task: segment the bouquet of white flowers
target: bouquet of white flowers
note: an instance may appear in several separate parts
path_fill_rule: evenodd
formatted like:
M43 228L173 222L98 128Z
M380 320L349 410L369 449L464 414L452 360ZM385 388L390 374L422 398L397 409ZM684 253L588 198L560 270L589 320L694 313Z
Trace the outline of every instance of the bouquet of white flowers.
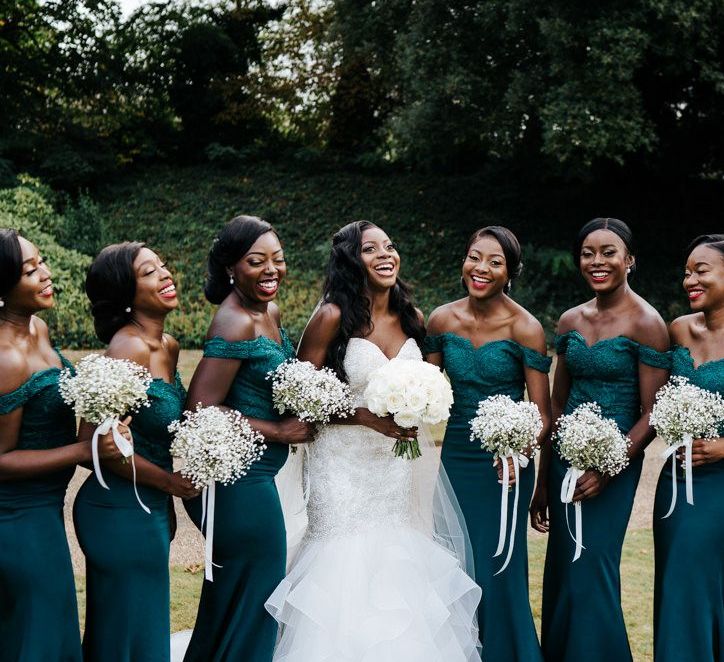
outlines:
M375 415L383 417L391 414L398 425L405 428L416 427L422 423L433 424L447 420L453 400L452 390L449 383L438 368L434 365L416 360L394 358L373 372L363 395L368 409ZM396 441L393 451L399 457L414 459L421 456L417 439Z
M470 421L471 441L479 440L483 450L493 453L495 461L501 461L503 473L501 500L501 511L498 546L493 557L497 557L503 552L507 530L508 494L509 490L509 471L507 458L512 458L516 478L510 543L505 561L497 575L505 570L512 556L514 545L519 495L519 478L520 470L526 467L539 448L537 439L543 428L542 420L537 406L531 402L516 402L506 395L495 395L480 402L475 417Z
M261 458L266 447L263 436L252 428L247 420L239 412L232 410L223 410L217 407L202 407L198 404L195 411L186 413L184 420L171 423L167 428L174 436L170 449L172 455L183 459L184 463L181 474L189 479L198 488L202 488L203 513L201 527L206 537L205 561L205 575L207 580L213 581L212 560L215 499L215 485L217 481L225 485L232 483L247 473L251 465Z
M690 383L685 377L675 376L658 391L650 419L651 424L668 445L663 457L672 457L672 499L670 508L664 518L669 517L676 506L677 494L676 465L676 453L680 448L684 448L684 469L686 480L686 498L688 503L693 505L692 456L692 444L694 439L706 439L718 437L720 427L724 422L724 401L720 394L698 387Z
M136 472L133 457L133 446L118 430L121 417L136 412L142 407L150 406L147 391L152 381L152 377L147 369L129 360L111 358L92 353L80 360L75 369L75 376L70 368L65 369L60 373L59 388L61 396L65 402L73 407L76 415L97 426L92 437L92 456L95 474L98 481L104 488L109 489L102 476L98 450L98 437L111 431L115 443L122 455L126 458L130 457L133 471L133 482L137 500L146 513L150 511L141 500L136 489Z
M318 369L310 362L293 359L281 364L267 375L267 379L271 379L274 406L281 415L290 410L299 420L327 425L332 417L346 417L354 413L350 387L339 379L331 369L325 367ZM292 445L292 452L296 452L296 446Z
M576 408L571 414L561 416L558 421L556 437L560 456L571 464L564 478L561 489L561 501L565 504L571 503L578 479L588 470L594 470L614 477L629 464L628 451L630 440L622 434L614 420L603 417L600 406L595 403L584 403ZM582 518L580 502L576 502L574 506L576 522L576 535L571 534L576 544L576 548L573 561L578 559L583 548L582 539ZM566 506L566 516L568 524L568 511Z

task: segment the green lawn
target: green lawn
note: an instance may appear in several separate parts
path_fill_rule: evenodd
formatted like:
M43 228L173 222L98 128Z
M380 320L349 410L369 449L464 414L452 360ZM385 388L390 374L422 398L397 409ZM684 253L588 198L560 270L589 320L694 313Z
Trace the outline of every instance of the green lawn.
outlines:
M622 599L635 662L647 662L653 659L652 644L653 539L650 530L629 531L624 545L622 567ZM203 567L199 565L188 569L174 567L171 571L171 618L172 632L193 627L203 579ZM536 625L540 629L540 605L546 538L532 533L529 538L530 566L530 593ZM85 602L85 577L79 575L76 579L78 590L78 598L82 627Z

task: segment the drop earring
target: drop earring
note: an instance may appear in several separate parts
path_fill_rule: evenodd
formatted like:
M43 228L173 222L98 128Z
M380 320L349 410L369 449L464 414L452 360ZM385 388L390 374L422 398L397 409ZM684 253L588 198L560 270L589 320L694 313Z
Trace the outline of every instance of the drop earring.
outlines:
M3 299L0 298L0 308L4 307L5 303Z
M234 284L234 279L233 275L230 275L229 283L232 285Z

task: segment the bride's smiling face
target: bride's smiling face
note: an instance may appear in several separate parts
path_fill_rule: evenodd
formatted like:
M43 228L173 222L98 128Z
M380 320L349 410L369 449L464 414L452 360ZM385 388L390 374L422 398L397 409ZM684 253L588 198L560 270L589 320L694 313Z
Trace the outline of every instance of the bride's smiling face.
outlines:
M373 289L391 289L396 283L400 266L400 259L395 246L383 230L376 227L369 227L362 232L361 241L361 259L366 269L369 287Z

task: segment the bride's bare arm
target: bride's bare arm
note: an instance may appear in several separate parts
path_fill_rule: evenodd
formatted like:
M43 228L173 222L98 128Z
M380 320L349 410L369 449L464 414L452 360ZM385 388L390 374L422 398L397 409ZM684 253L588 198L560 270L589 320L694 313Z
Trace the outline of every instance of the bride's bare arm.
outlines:
M339 331L341 322L341 310L336 304L325 303L318 309L310 320L303 334L297 357L300 361L308 361L312 363L319 369L326 364L328 350ZM395 423L391 416L385 417L378 417L364 407L358 407L353 415L346 418L333 419L332 423L350 425L363 425L387 436L397 439L405 439L415 437L416 430L402 428Z

